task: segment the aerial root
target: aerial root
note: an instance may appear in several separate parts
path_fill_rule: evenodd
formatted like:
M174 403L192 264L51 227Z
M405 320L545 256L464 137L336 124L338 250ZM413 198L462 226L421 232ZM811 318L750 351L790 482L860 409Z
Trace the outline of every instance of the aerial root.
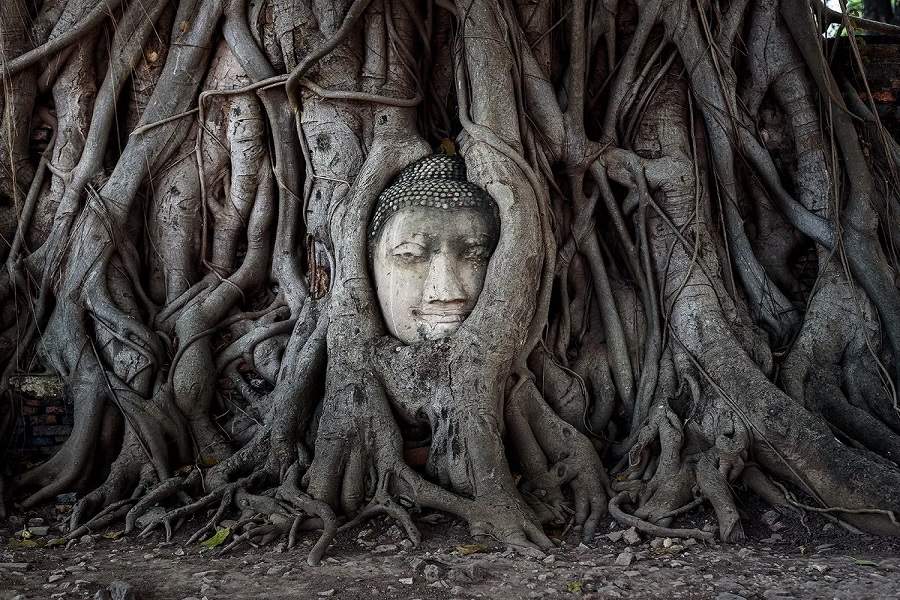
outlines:
M125 520L125 534L131 533L134 529L138 518L146 512L149 508L162 501L174 495L179 495L188 502L190 501L189 497L183 492L183 488L185 481L181 476L176 476L168 479L158 485L139 500L137 504L127 513ZM167 534L169 529L167 525Z
M275 531L270 522L260 513L256 513L251 516L241 519L232 529L235 535L229 543L220 550L220 555L226 554L246 543L252 547L256 548L270 541L269 535ZM271 539L278 537L276 532Z
M255 548L264 545L266 545L288 533L289 527L277 517L274 515L270 515L267 520L262 518L253 520L245 525L244 532L235 536L231 542L221 550L221 554L226 554L245 543ZM279 522L272 522L272 519L277 519Z
M790 505L798 510L816 513L833 522L850 532L856 534L863 535L864 532L842 519L834 515L841 514L860 515L871 514L883 516L889 520L894 526L900 526L896 513L890 510L874 508L851 508L840 506L816 507L798 501L790 491L783 485L776 481L771 482L779 488L785 499Z
M209 494L205 497L197 502L196 504L210 497L214 498L219 497L219 505L214 514L207 522L207 523L194 532L188 539L185 544L190 545L198 541L208 534L214 532L221 521L228 507L232 504L236 492L238 488L238 484L231 484Z
M563 501L561 495L550 494L532 481L528 481L521 485L519 491L523 498L542 524L560 525L569 522L575 511L567 503Z
M171 541L172 536L190 516L221 499L220 508L215 515L220 518L225 509L231 503L236 483L217 489L195 501L179 507L166 513L159 518L150 523L140 532L139 537L147 537L158 525L163 525L166 532L166 542ZM214 517L212 529L217 521ZM194 539L193 535L188 544ZM206 528L201 529L204 533Z
M321 534L309 553L307 561L310 566L319 565L326 550L338 532L338 519L328 505L287 484L260 495L249 493L246 488L253 483L253 476L220 486L201 497L169 511L148 523L137 536L146 537L160 526L164 527L167 542L171 541L174 534L192 516L217 503L215 514L185 541L184 545L194 544L216 531L229 507L236 506L244 511L243 518L232 529L236 534L220 553L227 553L246 543L254 547L267 544L283 536L288 537L288 549L297 546L299 534L304 531L321 530ZM133 531L139 518L151 507L175 495L187 496L183 489L191 484L190 477L175 476L167 480L145 494L140 485L130 497L111 503L85 523L75 526L62 539L73 543L80 537L108 526L124 518L126 522L126 534ZM407 512L391 499L375 501L357 518L356 523L379 512L385 512L400 521L415 544L419 544L420 536ZM101 498L96 495L89 495L79 504L82 514Z
M592 541L598 522L606 513L607 498L610 494L608 479L599 457L591 441L574 427L560 418L547 404L533 382L527 381L519 388L515 406L511 401L506 413L506 419L513 437L523 455L533 462L528 469L527 481L524 487L526 491L543 490L548 496L543 500L549 512L561 510L562 486L568 485L572 492L574 503L575 526L580 531L585 542Z
M105 527L117 521L127 514L132 504L139 500L135 497L131 497L111 503L92 518L83 524L70 530L62 539L67 541L77 539L84 535L88 534Z
M167 527L167 533L171 537L168 527L171 522L178 519L175 529L189 516L218 501L218 506L213 516L186 541L185 545L191 544L216 531L226 511L230 506L235 505L243 511L243 517L231 530L236 534L220 552L226 554L245 544L255 547L268 544L282 537L287 537L288 549L296 546L299 532L322 529L322 533L308 555L307 564L317 567L337 531L337 519L330 507L300 492L287 496L282 489L271 489L261 494L253 494L247 491L248 480L243 480L225 485L190 504L171 511L146 529L145 533L160 523Z
M659 516L657 520L658 522L662 522L668 519L672 519L677 516L679 516L703 505L705 500L702 496L695 499L680 507L672 510Z
M246 543L254 547L268 544L281 537L289 535L296 517L290 507L272 497L260 495L251 494L239 489L236 493L236 504L244 510L244 514L254 515L246 520L244 525L238 525L235 530L244 529L243 533L236 535L230 543L222 549L222 555Z
M361 524L367 520L380 514L384 514L398 521L415 547L421 543L421 535L414 523L408 511L392 498L382 495L377 496L351 520L339 528L339 532L345 531Z
M623 491L612 498L609 503L609 513L616 521L625 526L632 527L646 534L658 537L691 538L699 539L709 542L715 541L713 533L694 528L672 528L656 525L625 512L621 507L622 502L636 502L633 492ZM689 509L682 507L685 511Z
M325 503L312 497L305 493L295 489L287 498L283 486L276 495L297 508L302 512L295 516L288 533L288 549L296 546L298 532L302 529L304 524L312 526L319 522L322 530L321 535L309 553L307 561L310 566L318 566L327 548L333 540L337 532L337 519L332 509ZM303 513L314 517L304 521L301 517Z
M739 476L744 466L746 437L735 435L731 437L722 435L717 438L714 446L704 451L685 454L685 449L694 445L679 418L665 402L653 406L648 423L641 428L627 456L629 465L615 489L620 492L609 506L618 512L613 516L619 521L651 534L673 537L698 537L702 539L713 539L713 535L708 532L674 529L667 527L674 518L707 501L712 505L718 522L720 539L727 542L737 542L744 538L740 517L731 492L730 478ZM633 514L626 514L621 507L622 502L634 503L637 507Z
M732 495L729 482L720 470L723 463L721 459L717 461L712 456L711 451L706 451L697 462L694 469L694 474L702 496L709 500L713 508L720 527L719 531L721 539L726 542L741 542L745 537L736 504ZM717 469L716 461L719 465Z
M102 508L100 512L91 517L84 520L88 512L94 510L96 505L105 501L105 495L99 490L94 490L80 499L74 506L69 516L69 530L73 531L87 524L92 522L125 503L130 503L137 502L137 498L134 497L110 503L106 506Z

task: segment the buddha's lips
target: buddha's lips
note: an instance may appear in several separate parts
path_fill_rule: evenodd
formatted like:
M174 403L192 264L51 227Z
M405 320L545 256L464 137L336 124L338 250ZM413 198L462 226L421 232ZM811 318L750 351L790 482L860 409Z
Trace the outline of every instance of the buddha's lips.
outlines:
M463 321L471 311L428 311L412 310L413 314L421 319L436 323L457 323Z

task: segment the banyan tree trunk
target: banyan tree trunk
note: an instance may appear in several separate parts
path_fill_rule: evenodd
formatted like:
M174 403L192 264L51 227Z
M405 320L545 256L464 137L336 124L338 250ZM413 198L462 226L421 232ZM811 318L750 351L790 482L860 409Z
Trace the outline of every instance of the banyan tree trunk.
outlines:
M161 504L166 513L149 525L171 535L196 515L198 540L235 512L243 517L229 547L321 530L308 561L318 563L338 529L382 512L399 521L417 543L416 510L437 508L465 519L473 531L530 552L552 546L543 527L571 521L587 542L604 514L653 534L738 540L743 534L734 494L753 493L778 506L815 511L870 533L900 535L900 415L897 397L900 338L898 146L881 125L867 91L856 93L847 74L830 69L823 30L837 22L848 32L896 33L892 26L828 10L817 0L426 0L118 0L11 0L0 3L0 67L3 91L0 151L0 393L15 373L48 371L59 375L76 410L73 434L51 460L0 484L0 501L30 507L72 490L79 493L66 538L122 520L129 534L148 509ZM477 303L455 334L406 345L389 334L374 288L367 233L379 196L408 165L435 152L461 156L469 178L495 202L500 226ZM677 516L706 503L717 515L717 533L678 528ZM414 440L426 447L427 460L410 460Z

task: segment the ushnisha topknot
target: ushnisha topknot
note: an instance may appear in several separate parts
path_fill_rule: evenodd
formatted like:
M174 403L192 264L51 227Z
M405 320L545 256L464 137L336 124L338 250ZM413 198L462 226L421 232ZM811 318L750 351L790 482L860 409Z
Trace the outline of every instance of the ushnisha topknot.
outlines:
M384 225L392 215L403 208L417 206L429 207L449 210L463 208L474 208L483 211L494 219L495 225L499 224L498 209L493 199L486 191L467 180L465 162L456 155L434 154L418 160L402 170L389 187L380 194L376 202L374 212L368 228L369 243L374 242Z

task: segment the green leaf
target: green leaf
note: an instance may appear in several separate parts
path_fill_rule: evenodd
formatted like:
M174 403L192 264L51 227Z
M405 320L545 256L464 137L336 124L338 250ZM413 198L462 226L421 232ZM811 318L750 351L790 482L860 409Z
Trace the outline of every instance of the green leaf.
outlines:
M465 544L456 546L455 550L461 555L463 556L486 551L487 547L481 544Z
M866 566L879 567L878 563L867 559L860 559L854 558L854 564L861 566Z
M226 527L224 528L218 528L215 534L200 543L203 546L210 549L214 548L224 543L231 533L231 529Z
M9 538L8 542L8 546L14 548L35 548L40 546L40 543L32 539L25 539Z
M567 592L575 594L580 594L583 589L583 582L575 580L577 581L571 581L566 584L566 588Z
M119 539L124 533L124 529L120 531L113 531L107 532L102 535L103 538L113 540Z

